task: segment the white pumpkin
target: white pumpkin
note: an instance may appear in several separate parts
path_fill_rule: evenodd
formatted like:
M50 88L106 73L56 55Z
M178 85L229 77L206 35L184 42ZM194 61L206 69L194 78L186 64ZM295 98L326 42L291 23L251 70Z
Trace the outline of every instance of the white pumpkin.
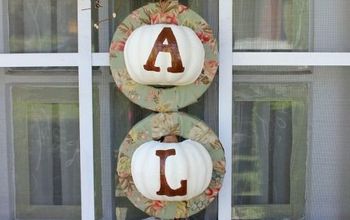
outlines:
M146 142L136 149L132 157L131 165L131 169L133 180L138 191L147 198L152 200L169 201L185 201L195 197L205 191L211 181L213 166L211 158L207 150L199 143L191 140L187 140L179 143L163 143L155 141ZM184 194L180 195L173 195L159 194L160 189L163 184L161 180L161 166L162 160L160 156L157 156L157 152L168 152L172 150L176 154L163 158L164 165L163 170L168 187L172 190L183 188L182 182L186 181L186 190Z
M133 31L126 41L124 52L124 57L127 70L131 78L138 83L149 85L185 85L193 83L197 79L201 72L204 65L205 50L200 40L193 30L187 27L168 24L157 24L155 25L148 25L142 26Z

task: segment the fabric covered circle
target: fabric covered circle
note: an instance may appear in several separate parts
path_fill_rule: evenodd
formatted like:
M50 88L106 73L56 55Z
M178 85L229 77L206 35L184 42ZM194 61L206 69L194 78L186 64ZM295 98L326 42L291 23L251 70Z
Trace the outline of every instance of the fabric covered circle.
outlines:
M178 4L176 1L167 1L165 2L151 3L134 11L118 26L111 43L110 48L110 66L113 77L119 89L133 102L144 108L159 112L166 112L175 111L196 102L203 93L207 90L214 78L218 68L217 51L217 45L211 29L204 19L194 12L183 5ZM173 24L181 26L185 26L193 30L201 41L204 47L205 55L203 68L198 78L192 83L188 85L181 85L169 88L163 88L140 84L131 79L125 65L124 52L125 43L133 31L137 28L146 25L151 25L153 24Z
M150 215L166 219L181 218L185 218L197 213L207 207L216 197L221 187L225 172L225 160L224 151L218 138L215 134L204 122L194 118L184 113L175 112L177 113L164 113L152 114L135 125L129 132L120 147L118 156L117 175L116 181L119 181L118 187L130 200L136 207ZM189 200L185 201L167 201L151 200L146 198L136 189L131 172L131 162L133 154L137 148L143 144L152 140L158 139L167 135L175 135L198 142L206 148L212 160L213 168L212 176L209 185L204 192Z

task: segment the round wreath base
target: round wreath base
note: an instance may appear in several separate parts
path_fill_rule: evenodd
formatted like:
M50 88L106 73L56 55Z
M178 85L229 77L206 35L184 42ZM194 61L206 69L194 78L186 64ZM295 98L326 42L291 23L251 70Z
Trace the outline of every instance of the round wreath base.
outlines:
M144 108L159 112L166 112L175 111L196 102L203 93L207 90L214 78L218 68L217 51L217 45L212 30L202 17L193 11L175 1L162 1L164 2L151 3L134 11L118 26L111 43L110 48L110 66L113 77L119 89L125 95L133 102ZM205 49L205 57L204 66L201 73L195 82L191 84L182 86L176 86L172 88L158 88L147 85L139 84L130 78L125 65L124 56L124 50L125 42L133 31L140 26L160 23L167 24L172 24L186 26L192 29L200 39ZM148 42L152 44L155 42Z
M176 113L160 113L151 115L136 124L130 131L122 143L119 150L117 170L117 185L118 190L122 190L129 199L135 206L149 215L166 219L185 218L197 213L207 207L216 197L221 187L225 171L225 160L224 151L218 138L215 134L204 122L194 118L184 113L174 112ZM131 159L134 152L140 145L151 140L158 139L167 135L175 135L201 143L207 150L213 162L213 171L211 180L207 189L199 195L189 200L176 202L151 200L143 196L135 187L131 173Z

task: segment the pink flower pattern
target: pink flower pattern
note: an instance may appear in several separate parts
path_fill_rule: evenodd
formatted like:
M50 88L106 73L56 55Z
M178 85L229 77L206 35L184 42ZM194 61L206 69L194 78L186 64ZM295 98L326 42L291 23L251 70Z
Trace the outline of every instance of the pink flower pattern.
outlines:
M111 43L110 50L113 51L124 51L125 44L125 40L122 40L118 41L114 41Z
M200 32L198 32L196 33L198 37L201 41L203 43L208 43L211 38L209 34L202 31Z
M152 14L150 17L151 24L157 24L161 23L170 24L178 24L177 18L175 13L159 13L155 14Z
M152 215L156 215L165 207L166 203L167 202L156 200L151 200L147 203L148 205L146 209L146 212L151 214Z

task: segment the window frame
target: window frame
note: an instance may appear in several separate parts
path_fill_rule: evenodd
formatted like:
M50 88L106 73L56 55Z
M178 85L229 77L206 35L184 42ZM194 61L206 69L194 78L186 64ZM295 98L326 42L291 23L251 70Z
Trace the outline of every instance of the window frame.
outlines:
M109 66L109 53L93 53L91 46L91 31L92 27L91 16L91 10L83 10L91 7L91 0L77 0L78 10L77 14L78 18L78 53L49 53L5 54L7 53L0 54L0 68L17 67L61 67L66 66L78 67L79 83L79 100L80 112L79 116L80 124L80 145L81 149L80 153L81 163L81 174L81 205L82 219L87 220L95 220L94 173L93 130L93 117L92 66ZM232 93L232 72L233 66L350 66L350 52L332 52L328 53L306 52L300 53L292 52L288 53L272 52L232 52L232 0L219 0L219 49L220 53L219 90L219 136L225 149L225 154L227 162L226 171L226 175L219 198L218 220L224 220L231 219L231 198L232 170L231 166L232 158L232 123L227 123L232 121L232 102L233 98ZM1 134L1 153L4 149L4 154L0 153L0 159L5 164L1 169L7 171L7 145L11 142L8 137L6 127L6 111L3 107L0 111L0 119L5 122L0 126ZM0 103L5 104L6 100L5 82L1 82L0 87L2 94L0 98ZM0 49L6 52L6 39L1 37L0 40ZM0 29L7 30L6 23L6 19L0 19ZM10 192L0 192L1 196L9 197ZM6 0L0 0L0 6L6 6ZM6 16L6 7L2 7L2 16ZM0 207L6 209L14 205L9 203L8 206Z

